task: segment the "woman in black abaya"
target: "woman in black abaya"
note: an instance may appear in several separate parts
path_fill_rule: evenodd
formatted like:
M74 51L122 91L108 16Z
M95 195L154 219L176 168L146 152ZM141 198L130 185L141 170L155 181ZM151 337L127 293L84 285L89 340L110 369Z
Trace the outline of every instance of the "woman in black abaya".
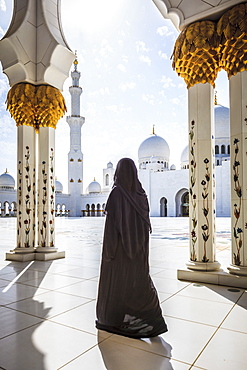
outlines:
M149 208L146 195L138 179L136 166L130 158L123 158L118 163L114 177L114 185L107 202L106 209L106 218L104 234L100 277L96 313L97 313L96 328L110 332L134 338L154 337L167 331L167 327L163 318L156 291L149 274L148 258L149 254L149 233L151 229L149 217Z

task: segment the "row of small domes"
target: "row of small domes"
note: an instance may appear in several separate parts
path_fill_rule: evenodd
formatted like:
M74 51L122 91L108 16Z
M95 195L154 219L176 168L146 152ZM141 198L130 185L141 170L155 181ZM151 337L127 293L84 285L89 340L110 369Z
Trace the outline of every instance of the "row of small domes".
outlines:
M142 142L139 148L138 152L138 156L139 162L145 162L150 160L150 158L154 158L157 160L161 160L169 162L170 150L166 140L159 136L153 133L154 134ZM214 110L215 114L215 138L225 138L229 137L229 108L224 107L220 105L216 105ZM15 185L15 181L13 177L7 171L0 176L0 189L14 189ZM89 185L87 191L89 193L97 193L101 192L101 187L99 183L94 180ZM181 155L181 164L188 161L188 146L186 146L183 151ZM57 193L62 193L63 189L63 185L57 179L55 184ZM113 164L109 161L106 168L112 168ZM177 168L173 165L169 168L173 170Z

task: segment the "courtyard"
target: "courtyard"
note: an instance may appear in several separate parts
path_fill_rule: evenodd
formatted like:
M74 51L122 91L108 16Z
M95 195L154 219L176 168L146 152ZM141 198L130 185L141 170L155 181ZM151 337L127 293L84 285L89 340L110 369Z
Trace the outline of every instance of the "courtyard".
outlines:
M246 370L247 356L246 348L247 340L247 293L244 289L181 281L177 280L177 269L183 267L188 259L189 243L188 218L151 218L153 232L150 238L150 273L158 292L163 312L170 331L153 339L135 340L95 330L95 307L99 274L104 217L69 218L56 217L56 247L66 251L66 258L54 261L42 262L38 261L16 262L5 261L5 254L15 247L16 218L0 218L0 368L8 370L54 370L58 369L113 370L184 370L188 369L229 370ZM230 264L230 218L217 218L216 229L217 259L224 269Z

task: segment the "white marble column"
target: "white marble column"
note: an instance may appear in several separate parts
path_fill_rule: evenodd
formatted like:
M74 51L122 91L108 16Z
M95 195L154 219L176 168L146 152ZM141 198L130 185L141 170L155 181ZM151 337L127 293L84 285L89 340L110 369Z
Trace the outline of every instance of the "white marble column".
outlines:
M55 167L54 169L55 161L55 129L50 127L40 127L38 137L38 232L37 230L38 238L38 246L35 252L56 252L55 246L55 224L54 226L55 218Z
M247 71L243 71L229 78L230 88L230 122L231 178L231 212L232 242L231 246L232 254L232 265L228 268L231 273L241 275L247 275Z
M190 227L190 260L187 264L188 269L208 271L218 270L220 266L215 257L215 186L214 163L214 139L213 88L211 84L207 83L198 83L188 89L189 119L189 164L190 168L189 173L190 211L189 221Z
M6 253L6 259L15 260L29 260L33 259L35 244L36 213L35 211L36 181L36 175L35 171L36 163L36 133L34 127L24 125L17 127L17 185L16 183L17 191L17 233L16 248L12 251L10 251L15 253Z

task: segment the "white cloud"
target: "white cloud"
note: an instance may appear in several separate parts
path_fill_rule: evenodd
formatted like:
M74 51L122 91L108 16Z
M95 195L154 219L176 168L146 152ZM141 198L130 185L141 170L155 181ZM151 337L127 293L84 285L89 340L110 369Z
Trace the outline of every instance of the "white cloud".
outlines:
M162 59L167 60L168 58L167 54L162 52L160 49L158 52L158 54L161 58Z
M139 58L139 60L143 62L148 64L150 67L151 63L151 59L147 56L141 55Z
M116 105L111 105L109 106L104 107L106 108L106 109L115 113L117 113L118 109L118 106Z
M178 88L185 88L186 85L183 83L179 83L178 86Z
M3 37L5 33L5 32L1 26L0 28L0 37Z
M161 79L161 83L163 84L163 88L175 87L175 84L173 83L171 78L164 75L163 75Z
M103 88L100 88L99 90L91 92L87 92L89 93L86 95L91 96L98 96L102 95L100 96L109 95L110 93L109 88L107 87Z
M102 64L100 59L97 57L95 58L96 66L97 68L101 67Z
M119 88L124 92L128 89L134 89L136 87L136 83L132 82L128 82L130 83L127 83L123 84L125 83L120 84Z
M160 26L162 27L158 27L157 32L160 36L166 36L166 37L174 34L173 33L173 32L169 30L170 29L166 26Z
M166 98L166 96L164 90L160 90L162 91L159 91L159 95L163 97L165 100Z
M146 47L145 42L141 41L137 41L136 44L136 48L138 52L146 52L150 51L150 49Z
M0 98L3 94L6 95L7 95L7 91L9 90L9 87L7 82L6 79L0 79Z
M117 68L121 71L124 72L126 72L126 67L122 64L118 64Z
M174 104L179 105L180 103L180 99L176 98L173 98L169 100Z
M102 39L101 47L98 52L101 56L105 57L109 57L108 56L109 53L113 53L113 48L111 47L106 39L104 39L103 41Z
M124 56L123 54L122 59L124 63L128 63L129 59L129 57L125 55Z
M147 94L143 94L142 97L142 99L152 105L154 105L155 99L154 95Z
M6 5L5 0L0 0L0 10L5 11L6 11Z

